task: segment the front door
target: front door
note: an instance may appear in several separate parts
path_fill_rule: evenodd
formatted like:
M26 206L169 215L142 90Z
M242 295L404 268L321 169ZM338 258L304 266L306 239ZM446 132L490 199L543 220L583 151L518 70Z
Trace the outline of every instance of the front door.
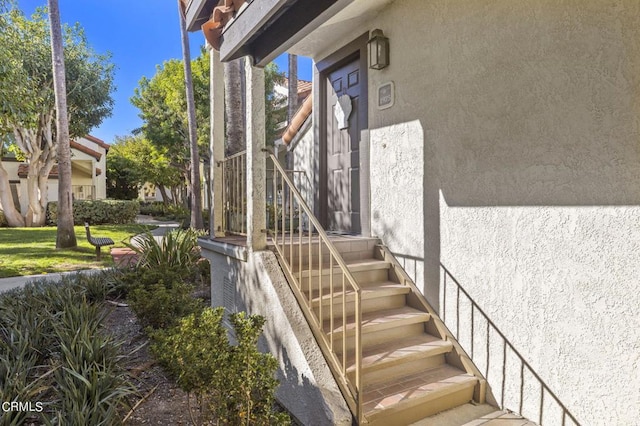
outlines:
M362 79L360 73L360 60L357 59L327 74L326 85L326 164L327 168L326 195L327 229L336 232L357 234L361 231L360 214L360 159L359 152L361 131L363 125L361 118L361 109L366 107L362 102Z

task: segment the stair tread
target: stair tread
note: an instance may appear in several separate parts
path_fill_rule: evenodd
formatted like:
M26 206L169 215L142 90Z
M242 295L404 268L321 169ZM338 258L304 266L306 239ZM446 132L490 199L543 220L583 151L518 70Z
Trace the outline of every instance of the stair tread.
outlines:
M386 269L390 268L390 262L383 260L371 258L366 259L362 259L346 260L344 261L346 265L351 272L356 272L377 269ZM329 274L330 270L330 266L328 261L324 261L322 265L322 270L323 274ZM305 277L309 275L308 264L302 263L302 276ZM318 266L317 261L313 264L312 275L318 275ZM292 266L294 271L295 272L299 273L299 264L294 261ZM340 271L340 268L335 261L332 269Z
M475 385L477 381L476 377L450 365L445 364L439 367L419 372L412 372L405 376L383 383L369 386L364 388L364 410L367 416L370 416L388 409L402 405L408 405L425 400L434 399Z
M428 321L430 317L429 313L418 310L407 306L404 307L362 314L362 329L364 333L369 329L384 329L387 324L392 327L394 322L411 323ZM355 321L353 316L346 318L346 330L350 331L355 329ZM343 332L343 321L336 321L334 325L333 333L339 333ZM325 320L323 329L331 332L329 320Z
M388 296L398 294L406 294L410 292L410 288L409 287L399 283L390 281L380 281L363 284L361 295L362 299ZM329 300L331 296L328 289L323 289L323 293L322 300L326 306L329 304ZM334 291L333 297L338 300L333 303L341 303L342 299L342 291ZM315 296L312 300L312 304L316 307L319 303L320 299L318 290L314 291ZM348 300L354 296L355 292L352 290L348 290L344 292Z
M450 342L429 334L425 333L424 334L415 336L408 336L371 347L367 347L363 348L362 357L362 367L365 374L367 369L376 368L384 368L384 366L398 363L407 360L412 360L423 357L449 352L454 345ZM351 366L346 370L349 372L356 370L352 356L346 363Z

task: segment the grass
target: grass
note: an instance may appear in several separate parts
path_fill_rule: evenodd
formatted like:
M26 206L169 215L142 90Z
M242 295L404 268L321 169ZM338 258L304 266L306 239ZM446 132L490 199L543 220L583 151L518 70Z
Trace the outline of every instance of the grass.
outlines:
M75 231L78 244L77 248L66 250L55 250L57 227L29 228L0 228L0 278L49 273L53 273L113 266L113 261L106 247L102 248L102 261L96 261L95 248L87 242L84 226L76 226ZM125 247L131 236L156 228L152 226L145 226L137 224L129 225L101 225L91 226L91 232L93 237L110 237L115 243L114 247Z

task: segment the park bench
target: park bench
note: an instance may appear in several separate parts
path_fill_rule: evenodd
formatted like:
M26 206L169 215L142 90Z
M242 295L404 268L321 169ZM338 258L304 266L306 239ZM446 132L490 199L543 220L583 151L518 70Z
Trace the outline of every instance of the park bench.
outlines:
M90 244L96 247L96 254L97 260L100 260L101 252L101 247L106 246L114 245L114 241L110 238L106 237L92 237L91 235L89 223L85 222L84 227L85 225L86 235L87 239Z

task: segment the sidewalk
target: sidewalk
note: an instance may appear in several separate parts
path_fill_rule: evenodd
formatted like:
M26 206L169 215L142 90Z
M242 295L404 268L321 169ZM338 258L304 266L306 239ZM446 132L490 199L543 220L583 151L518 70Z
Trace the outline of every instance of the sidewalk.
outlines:
M78 273L95 273L103 269L87 269L85 270L74 271L59 273L43 274L37 275L0 278L0 293L19 287L22 287L30 281L45 279L55 281L59 281L61 277ZM160 239L168 232L180 227L179 223L171 221L157 221L150 216L138 215L136 218L136 223L146 225L154 225L158 227L150 232L156 239ZM117 250L130 250L128 249L112 249L117 257ZM135 236L131 239L134 240ZM114 255L114 261L116 260ZM120 262L115 262L117 264Z

